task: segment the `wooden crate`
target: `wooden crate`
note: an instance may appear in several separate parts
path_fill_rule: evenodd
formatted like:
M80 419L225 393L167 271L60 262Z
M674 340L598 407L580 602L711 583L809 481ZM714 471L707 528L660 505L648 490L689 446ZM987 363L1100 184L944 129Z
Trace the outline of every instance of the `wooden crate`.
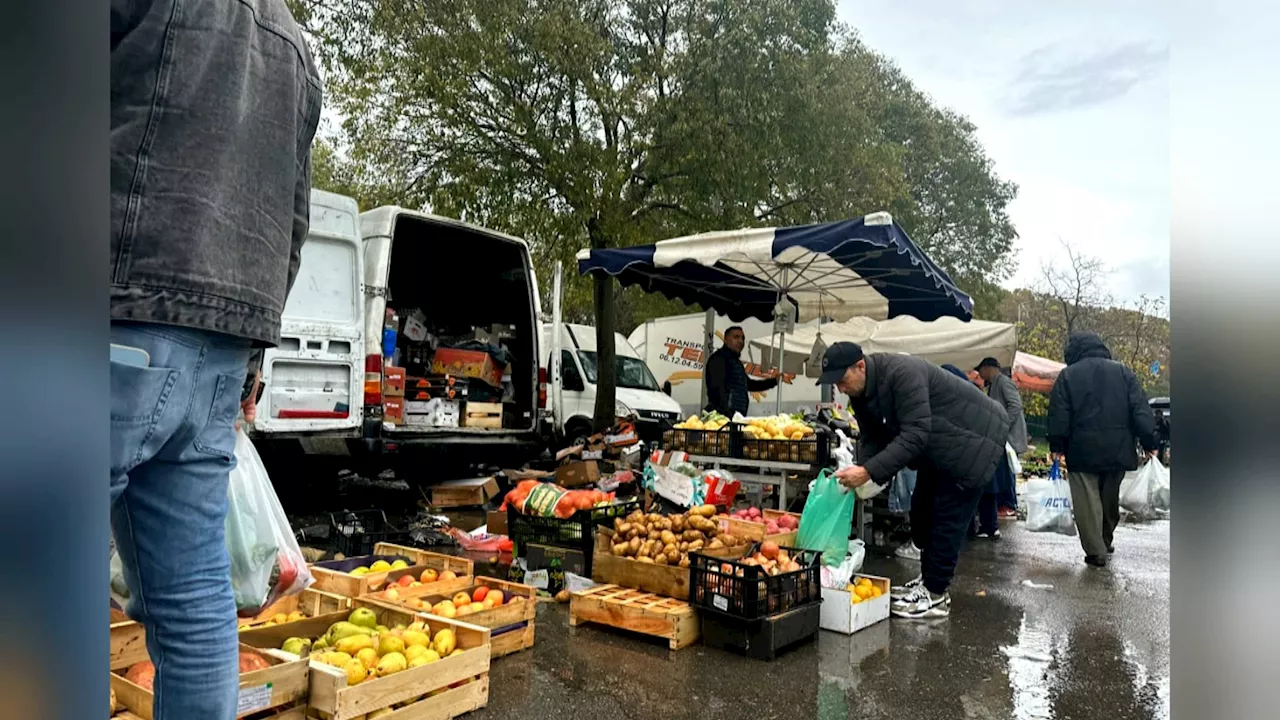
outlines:
M126 669L136 663L150 659L146 646L145 631L141 624L131 620L118 610L112 609L109 637L110 654L109 669L113 670Z
M256 651L270 663L271 667L240 674L240 692L243 703L250 697L255 698L238 717L254 717L266 710L275 708L296 709L297 703L307 697L309 685L309 674L308 661L282 651L269 648L257 648L241 642L241 650ZM122 670L112 672L110 676L111 688L115 690L118 704L142 720L152 720L153 692L124 679Z
M465 558L439 553L393 543L381 542L374 545L374 555L400 555L408 558L413 565L426 565L441 570L450 570L460 577L473 575L473 561Z
M408 624L420 620L427 624L433 637L442 629L448 627L454 631L462 654L349 687L344 671L316 661L310 662L309 689L309 713L327 720L350 720L361 718L370 712L395 705L405 705L386 716L390 720L448 719L487 705L491 654L489 629L463 622L390 608L356 598L352 607L366 607L374 611L380 623L385 625ZM243 632L242 642L258 647L280 647L288 637L319 637L334 623L346 619L350 613L344 612Z
M465 622L491 629L491 655L496 658L533 646L537 598L537 590L529 586L487 577L476 577L463 580L447 591L440 591L430 586L411 588L396 588L397 600L386 599L386 590L366 596L362 600L403 611L429 614L432 607L441 600L450 599L459 592L465 592L470 596L476 587L483 586L502 591L504 595L504 605L456 618ZM509 601L517 597L522 599L514 604Z
M111 670L124 669L138 662L150 659L146 646L145 631L142 625L129 619L121 612L113 608L111 612L110 639L110 659L109 666ZM239 619L240 626L256 626L268 621L277 613L287 614L300 610L310 617L339 611L350 607L351 599L308 588L299 593L282 598L253 619Z
M355 598L383 589L386 585L404 575L412 575L417 579L428 567L438 572L451 571L460 577L471 575L473 562L462 558L419 550L415 550L413 556L398 550L387 555L400 555L410 557L414 564L407 568L369 573L359 576L313 564L309 568L315 580L313 588L344 597ZM383 543L378 546L398 548L398 546ZM378 553L366 557L377 557Z
M644 563L625 557L614 556L611 552L612 530L601 527L597 529L592 566L592 578L596 583L616 585L640 590L686 601L689 596L690 569L676 566ZM699 551L704 554L716 557L732 557L743 554L741 547Z
M575 627L585 622L590 622L667 639L671 650L684 648L696 642L700 633L700 619L697 610L691 607L687 602L615 585L603 585L572 594L570 605L570 626Z
M467 401L464 406L461 424L464 427L502 429L502 420L503 406L499 403L486 403Z
M733 535L758 542L766 540L772 541L782 547L795 547L798 530L794 530L771 534L766 534L766 523L749 521L724 515L714 518L720 525L722 532L727 532ZM762 516L766 521L770 519L775 520L784 515L794 516L798 523L800 514L774 510L762 510Z
M240 619L238 623L242 626L255 626L272 620L275 615L282 613L286 615L299 611L310 617L342 611L350 608L351 598L311 588L307 588L299 593L282 598L251 619Z

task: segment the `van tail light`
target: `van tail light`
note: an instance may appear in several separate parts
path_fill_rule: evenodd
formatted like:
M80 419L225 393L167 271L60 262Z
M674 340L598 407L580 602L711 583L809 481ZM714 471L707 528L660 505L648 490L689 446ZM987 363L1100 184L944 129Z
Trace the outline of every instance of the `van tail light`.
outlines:
M369 406L380 406L382 402L382 378L383 358L382 354L371 354L366 356L365 365L364 392L364 405Z
M538 384L538 409L545 409L547 405L548 393L548 372L546 368L539 368Z

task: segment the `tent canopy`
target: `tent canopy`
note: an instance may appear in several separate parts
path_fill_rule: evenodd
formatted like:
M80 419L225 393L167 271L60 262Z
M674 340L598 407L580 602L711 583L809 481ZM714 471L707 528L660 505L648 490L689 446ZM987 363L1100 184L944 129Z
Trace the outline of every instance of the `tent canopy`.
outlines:
M787 370L816 377L818 368L802 368L819 334L828 346L839 341L855 341L867 352L906 353L924 358L937 364L951 363L966 371L972 370L984 357L994 357L1006 367L1014 361L1016 346L1016 329L1012 324L977 320L965 322L949 317L927 322L911 317L900 317L884 321L856 318L840 323L827 323L820 326L807 325L797 329L785 339L784 366ZM768 364L776 365L773 351L777 343L777 336L752 339L751 344L762 351Z
M583 249L577 256L580 274L603 272L617 278L618 282L718 311L738 322L750 317L770 322L781 298L794 308L794 319L801 323L821 317L842 321L859 316L879 320L907 315L927 320L950 316L967 320L972 316L972 301L914 243L888 213L882 212L846 221L785 228L757 228L707 233L667 240L648 246L602 250Z
M1051 391L1058 373L1067 366L1063 363L1019 351L1015 356L1012 371L1012 378L1019 389L1036 392L1047 393Z

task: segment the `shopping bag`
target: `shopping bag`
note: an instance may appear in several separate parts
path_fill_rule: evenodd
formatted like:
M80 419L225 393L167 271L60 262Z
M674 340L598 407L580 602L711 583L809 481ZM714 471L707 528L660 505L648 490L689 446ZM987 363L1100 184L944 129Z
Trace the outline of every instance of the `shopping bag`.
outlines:
M840 485L832 471L825 468L814 481L804 507L797 536L797 544L804 549L821 551L823 564L830 566L840 566L848 553L848 543L851 532L855 495Z
M1169 511L1171 498L1170 485L1170 470L1156 458L1152 458L1144 467L1150 466L1151 482L1151 502L1154 509L1162 511Z
M1027 481L1026 495L1028 504L1027 529L1033 532L1050 532L1070 536L1076 536L1076 529L1072 512L1070 490L1068 483L1063 477L1059 463L1055 461L1052 465L1047 479L1034 478Z
M226 541L231 563L231 579L238 613L243 617L252 617L283 597L300 592L314 582L287 518L280 504L265 468L252 442L242 430L238 430L235 451L237 464L230 474L228 494L229 507L226 523Z
M1009 465L1013 475L1015 478L1023 473L1023 469L1018 454L1010 444L1006 442L1006 454Z
M1139 517L1147 518L1154 517L1156 510L1169 510L1169 471L1155 458L1149 460L1137 470L1127 473L1121 482L1120 491L1120 506L1127 511Z
M839 565L835 566L824 565L820 570L822 586L828 588L845 589L853 575L861 569L865 558L865 546L862 540L855 539L848 542L848 555Z

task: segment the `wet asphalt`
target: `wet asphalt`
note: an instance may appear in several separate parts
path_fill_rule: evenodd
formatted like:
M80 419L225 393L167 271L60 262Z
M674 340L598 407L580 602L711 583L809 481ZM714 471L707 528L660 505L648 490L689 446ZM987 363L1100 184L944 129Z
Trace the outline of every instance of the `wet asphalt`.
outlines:
M568 605L539 604L535 648L493 661L489 705L467 718L513 718L762 720L780 718L895 720L1012 718L1018 720L1165 718L1169 717L1169 521L1159 521L1118 527L1112 564L1101 570L1086 566L1076 538L1025 532L1021 523L1003 522L1000 542L972 540L959 561L950 618L926 622L887 620L848 637L821 630L816 641L801 645L768 663L699 645L672 652L663 641L590 626L568 628ZM863 570L902 582L918 574L917 562L870 556Z

